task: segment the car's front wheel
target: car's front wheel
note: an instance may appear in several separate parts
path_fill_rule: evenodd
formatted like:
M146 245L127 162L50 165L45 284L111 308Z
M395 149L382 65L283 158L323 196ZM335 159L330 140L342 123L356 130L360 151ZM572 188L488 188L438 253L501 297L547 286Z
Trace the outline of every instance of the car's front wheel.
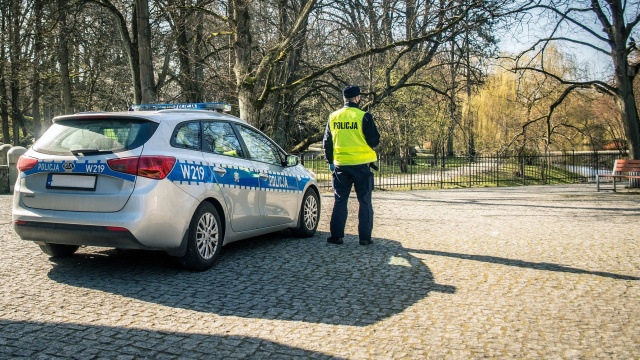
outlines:
M318 225L320 214L320 204L318 194L313 190L308 188L303 198L299 216L299 222L297 228L292 229L292 234L299 237L312 237L315 233Z
M223 233L220 218L217 210L212 204L205 202L198 207L191 221L188 232L187 249L185 255L179 258L180 264L184 267L191 270L203 271L211 268L218 257L221 250L223 238Z
M78 250L79 246L74 245L56 244L47 243L39 245L39 246L44 253L52 257L64 257L69 256L73 254Z

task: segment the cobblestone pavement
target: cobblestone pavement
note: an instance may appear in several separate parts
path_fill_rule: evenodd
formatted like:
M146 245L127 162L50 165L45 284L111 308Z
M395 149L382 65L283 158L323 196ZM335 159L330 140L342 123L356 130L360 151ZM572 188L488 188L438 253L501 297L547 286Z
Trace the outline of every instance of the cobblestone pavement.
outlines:
M162 253L85 248L70 258L55 260L44 255L35 244L17 239L10 222L10 196L0 196L0 358L157 359L266 358L431 359L506 358L547 359L640 358L640 192L595 192L595 184L584 185L374 193L375 221L374 246L364 247L357 244L354 198L344 246L327 245L326 240L332 195L323 193L323 211L319 234L310 239L297 239L281 234L227 245L220 262L208 272L183 272L174 259Z

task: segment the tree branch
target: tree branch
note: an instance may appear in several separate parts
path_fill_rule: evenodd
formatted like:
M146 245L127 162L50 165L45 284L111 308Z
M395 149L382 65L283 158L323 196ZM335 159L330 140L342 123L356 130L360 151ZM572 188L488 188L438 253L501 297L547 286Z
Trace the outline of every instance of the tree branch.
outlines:
M323 75L331 70L341 67L361 58L376 54L380 54L395 48L404 47L410 47L420 43L427 42L439 43L438 38L440 35L452 29L465 18L465 14L477 5L470 4L465 10L458 14L446 25L442 25L422 36L393 42L380 47L375 47L347 57L330 64L294 81L289 84L284 84L279 86L275 86L270 89L272 91L282 90L294 88L307 81L314 79ZM445 22L440 21L441 25Z
M614 95L617 94L617 89L610 85L605 82L599 80L585 81L569 81L565 80L558 76L554 74L538 68L532 67L516 67L510 70L513 71L530 71L537 72L550 77L562 84L565 85L575 86L583 88L587 88L591 87L599 91L604 91L610 95Z

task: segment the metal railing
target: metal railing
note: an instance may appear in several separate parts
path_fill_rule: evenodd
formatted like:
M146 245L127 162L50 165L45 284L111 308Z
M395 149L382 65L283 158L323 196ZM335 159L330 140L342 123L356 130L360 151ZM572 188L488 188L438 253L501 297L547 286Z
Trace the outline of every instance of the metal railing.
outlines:
M419 189L433 189L475 187L489 187L576 183L595 181L596 173L610 173L615 159L627 157L626 154L613 151L605 152L587 152L553 153L542 155L498 155L469 157L465 156L435 157L427 155L419 155L403 159L396 157L380 157L378 164L379 170L374 172L374 187L379 190L396 189L406 190ZM317 175L319 187L326 189L331 189L331 175L323 155L311 154L301 154L302 163Z
M420 155L404 159L397 157L381 157L378 162L379 170L374 172L374 187L379 190L396 189L400 190L478 187L491 187L591 182L595 180L596 173L610 173L615 159L627 157L624 153L610 151L608 152L586 152L556 153L544 155L508 155L476 156L472 159L464 156L438 157ZM319 187L323 189L331 189L331 175L323 155L306 153L300 155L303 164L316 174ZM0 194L10 193L9 178L9 166L0 165Z

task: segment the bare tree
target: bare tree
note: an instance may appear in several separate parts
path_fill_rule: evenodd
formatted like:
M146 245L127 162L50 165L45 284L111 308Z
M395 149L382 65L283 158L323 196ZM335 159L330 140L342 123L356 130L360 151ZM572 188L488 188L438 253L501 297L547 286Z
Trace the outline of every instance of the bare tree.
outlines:
M87 0L87 2L96 4L107 10L113 17L116 21L115 25L120 35L122 43L122 48L126 53L128 62L134 98L133 100L137 105L143 101L143 95L140 53L138 44L137 27L137 20L127 20L126 9L122 9L117 6L111 0ZM153 88L146 93L153 95L155 91ZM128 25L131 25L133 30L131 32ZM133 7L130 12L136 13ZM154 69L147 69L148 72ZM132 13L131 17L135 16Z
M536 41L531 48L519 54L516 70L535 71L552 78L565 85L565 90L549 108L549 112L546 117L547 121L553 114L555 109L573 92L579 89L593 88L615 98L624 127L630 158L640 159L640 124L634 94L633 81L637 75L639 63L633 55L637 50L634 36L637 32L636 26L640 21L640 5L637 1L607 0L572 0L554 1L540 0L523 3L518 14L530 14L538 24L548 24L548 33ZM545 61L545 54L551 44L560 43L587 48L610 57L614 72L612 82L600 80L582 80L575 78L567 78L548 70ZM541 59L540 66L535 66L530 63L531 59Z
M204 85L205 69L205 58L207 54L207 47L204 38L204 31L206 22L203 7L205 3L203 0L192 1L182 0L180 1L170 2L162 8L166 14L172 33L170 37L175 43L178 68L171 72L172 79L178 83L181 90L180 100L190 102L199 102L205 99Z

